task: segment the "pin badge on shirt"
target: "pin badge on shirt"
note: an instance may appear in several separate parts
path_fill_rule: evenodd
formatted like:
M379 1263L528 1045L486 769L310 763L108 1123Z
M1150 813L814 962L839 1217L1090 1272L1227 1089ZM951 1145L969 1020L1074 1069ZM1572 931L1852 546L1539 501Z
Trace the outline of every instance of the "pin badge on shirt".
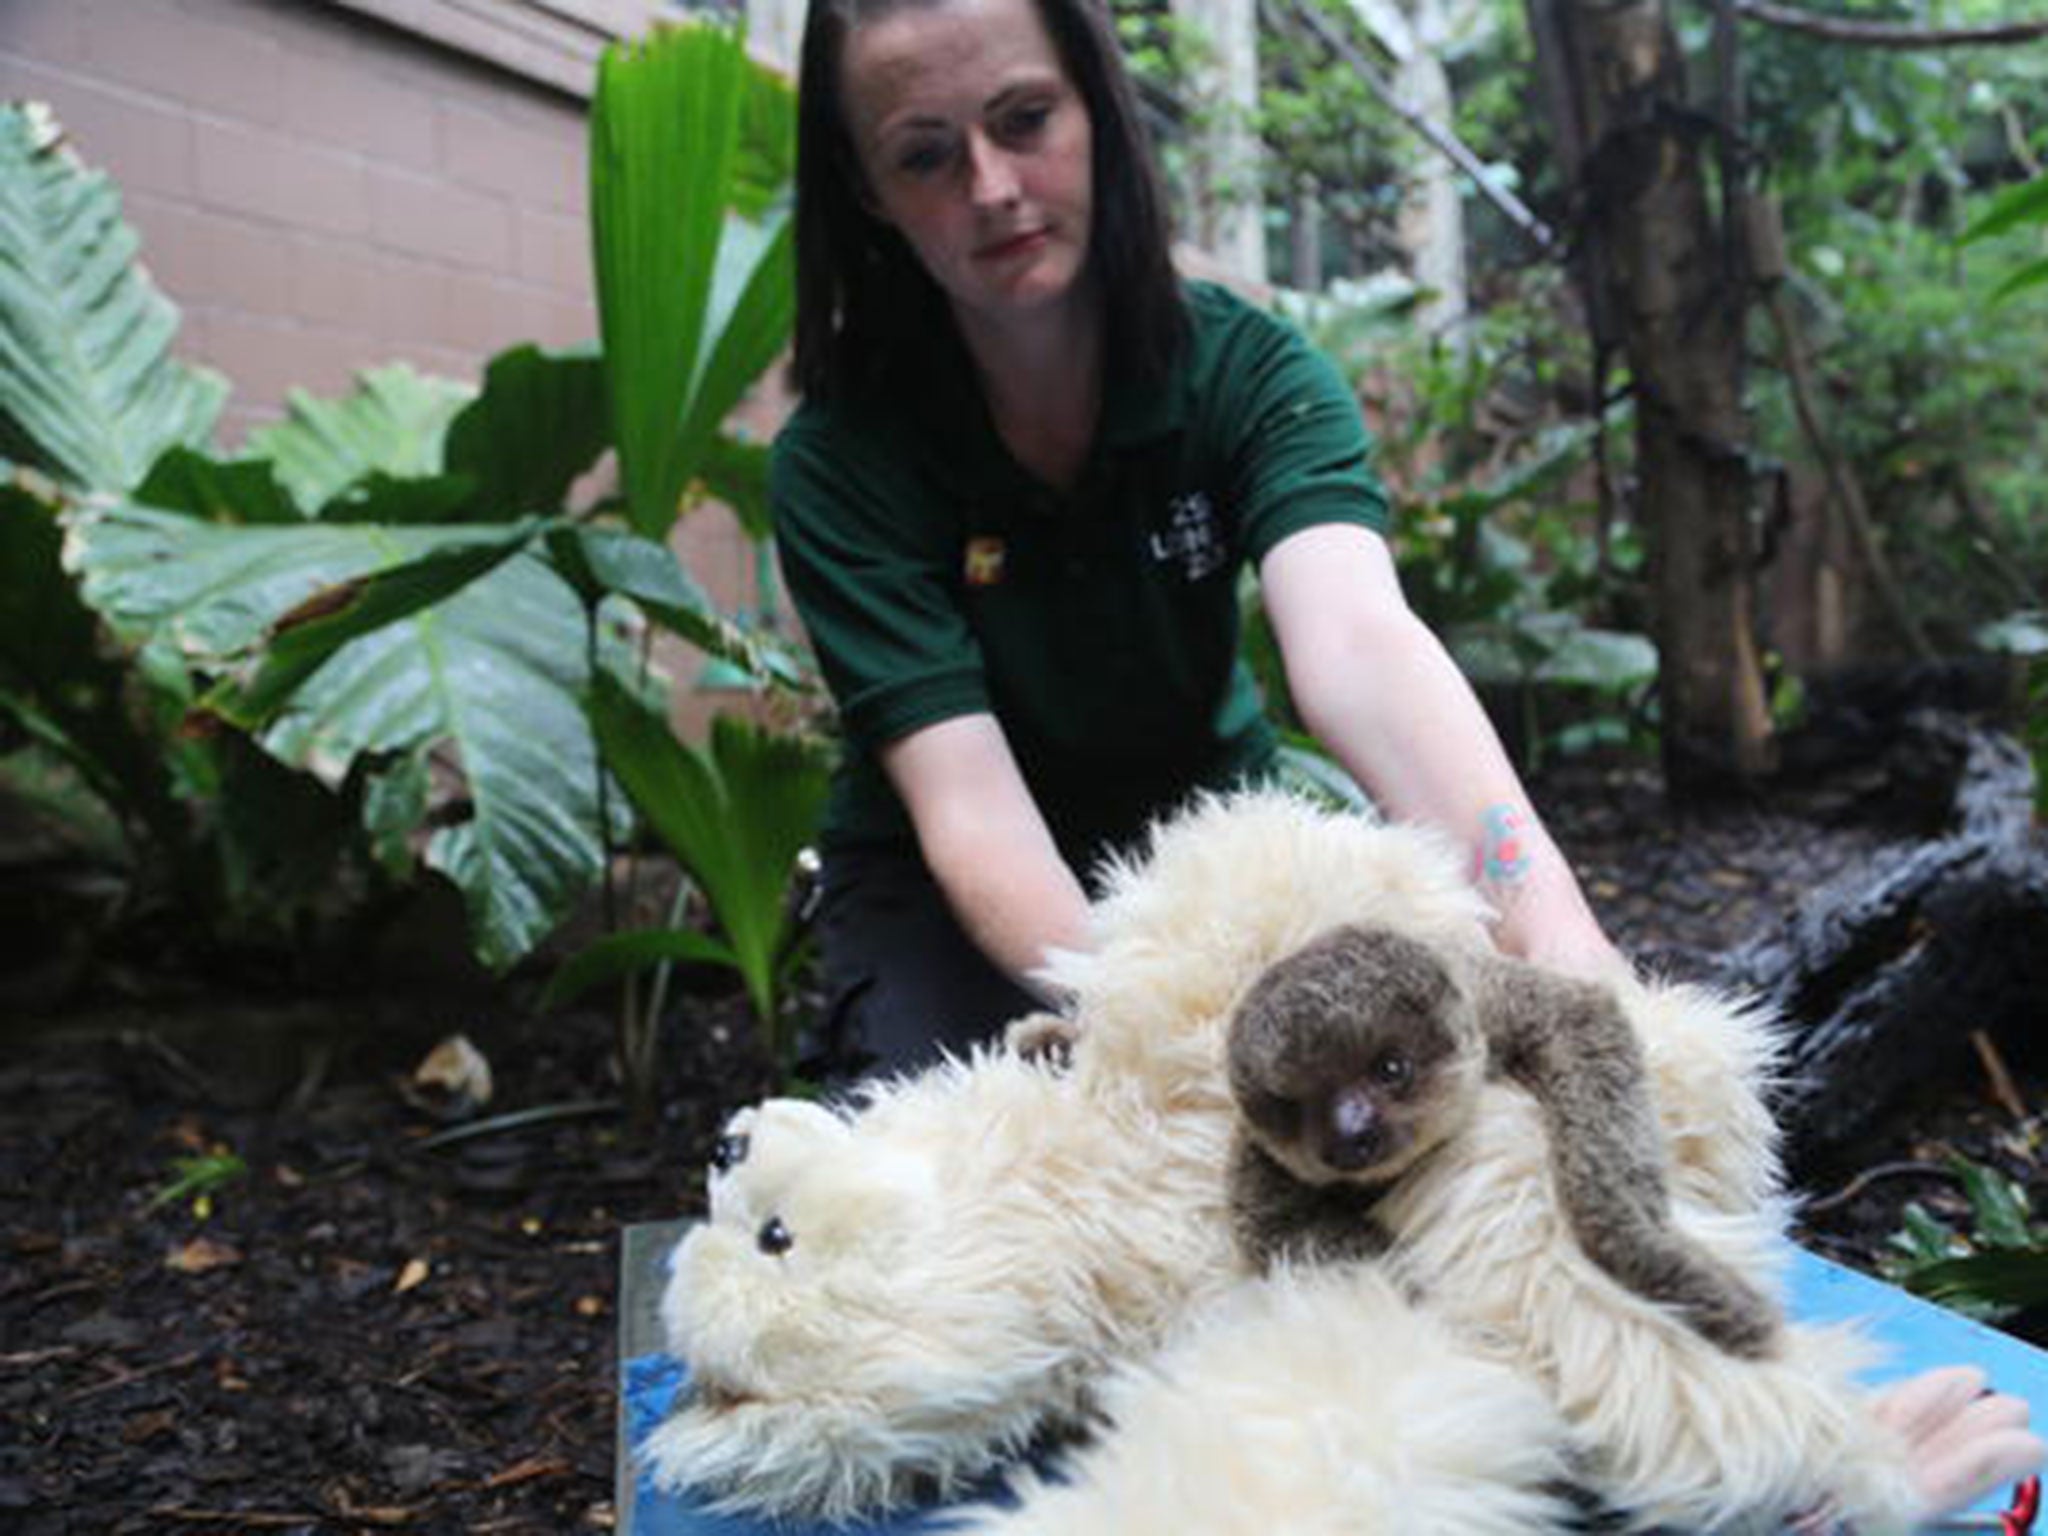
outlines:
M969 587L989 587L999 584L1003 579L1007 548L1001 538L990 536L980 536L970 539L966 544L963 565L964 580Z

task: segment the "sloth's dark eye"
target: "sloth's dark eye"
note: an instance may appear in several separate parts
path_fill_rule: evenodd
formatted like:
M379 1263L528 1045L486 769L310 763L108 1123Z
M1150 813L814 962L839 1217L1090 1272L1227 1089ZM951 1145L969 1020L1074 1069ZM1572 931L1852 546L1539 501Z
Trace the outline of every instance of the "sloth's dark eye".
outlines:
M724 1173L745 1160L749 1149L749 1137L744 1134L728 1134L718 1138L711 1153L710 1162L712 1169Z
M1375 1060L1372 1069L1372 1077L1380 1084L1394 1088L1406 1086L1412 1077L1412 1065L1406 1057L1397 1053L1390 1053Z
M793 1248L795 1239L782 1220L779 1216L769 1218L758 1231L757 1246L761 1252L773 1256L779 1256Z

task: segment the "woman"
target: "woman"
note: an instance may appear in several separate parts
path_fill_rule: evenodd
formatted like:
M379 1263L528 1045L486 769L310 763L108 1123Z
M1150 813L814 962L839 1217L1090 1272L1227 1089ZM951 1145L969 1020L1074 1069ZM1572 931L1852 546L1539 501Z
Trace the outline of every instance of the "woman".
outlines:
M1462 677L1403 601L1386 541L1386 500L1367 467L1365 434L1345 384L1291 332L1216 288L1178 282L1169 257L1164 201L1106 17L1091 0L813 0L803 46L799 97L797 377L805 402L776 443L772 494L786 575L841 711L847 750L828 817L821 926L838 1023L886 1066L984 1034L1032 1006L1032 975L1050 949L1084 944L1086 870L1189 792L1258 775L1274 748L1236 654L1235 575L1252 562L1302 718L1390 816L1433 823L1470 847L1475 878L1499 908L1504 949L1586 975L1620 965ZM1974 1371L1933 1371L1892 1390L1880 1407L1910 1443L1930 1509L1954 1508L2042 1459L2021 1400L1985 1393Z
M773 495L786 574L841 709L849 753L828 818L822 934L839 1032L888 1066L979 1036L1030 1006L1031 976L1048 948L1081 942L1087 870L1192 791L1244 781L1271 767L1275 743L1237 656L1235 574L1253 561L1302 717L1389 814L1438 823L1470 846L1511 951L1583 972L1618 963L1459 672L1403 602L1383 534L1388 517L1354 401L1332 368L1282 325L1214 287L1181 284L1171 268L1163 203L1128 83L1102 17L1087 4L958 3L814 7L805 42L799 128L797 374L806 402L777 443Z

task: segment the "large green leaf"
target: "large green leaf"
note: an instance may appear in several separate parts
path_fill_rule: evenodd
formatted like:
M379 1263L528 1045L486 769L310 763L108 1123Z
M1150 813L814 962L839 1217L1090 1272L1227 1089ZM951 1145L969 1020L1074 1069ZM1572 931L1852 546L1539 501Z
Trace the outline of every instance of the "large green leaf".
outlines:
M336 786L358 770L369 776L364 818L383 851L424 835L429 803L420 779L430 755L461 814L425 839L425 859L460 885L469 904L478 953L491 965L509 965L548 931L601 867L595 751L582 707L588 657L584 609L574 590L542 558L517 553L531 526L385 527L371 523L229 528L129 505L77 517L67 553L88 599L119 632L148 646L171 646L195 672L230 676L260 656L289 675L240 702L274 712L259 740L275 756Z
M599 675L592 693L592 715L604 756L638 807L703 891L722 934L730 946L757 1014L772 1031L776 1017L776 963L790 935L786 893L796 854L815 833L830 776L824 750L803 738L769 732L731 715L714 720L709 753L699 753L675 738L663 717L649 711L609 677Z
M257 674L246 687L220 692L214 701L236 722L252 726L270 717L325 662L347 644L455 596L524 548L538 523L516 524L499 540L459 543L432 550L418 560L325 590L274 625Z
M613 47L602 60L592 113L590 179L595 272L613 425L630 521L643 535L666 537L718 423L785 343L791 316L788 217L765 183L789 164L787 143L793 114L772 97L788 90L748 58L735 29L701 22L655 33L637 45Z
M273 462L278 478L302 508L323 510L352 484L375 471L396 478L431 476L442 468L443 443L451 422L475 394L466 384L420 373L402 363L362 372L352 393L338 400L325 400L296 389L289 393L286 420L251 431L246 442L247 453Z
M535 512L551 512L563 506L573 481L591 467L609 443L609 418L602 361L594 349L551 354L529 344L504 351L490 361L481 393L454 419L446 438L446 468L475 482L469 516L484 520L499 520Z
M2048 225L2048 174L2026 183L2006 189L1994 198L1989 208L1968 227L1958 239L1958 244L1965 245L2030 224ZM2037 257L2010 273L1991 294L1990 303L2000 303L2022 291L2048 283L2048 257Z
M731 210L748 220L762 220L775 207L790 200L795 171L796 97L784 74L754 62L749 68L743 92L741 133L733 169Z
M64 563L79 575L83 598L120 635L133 642L168 641L195 670L220 673L242 663L266 641L273 625L310 602L346 595L354 582L441 551L470 546L500 546L508 536L506 529L432 526L388 527L370 523L239 526L204 523L176 512L130 504L81 512L72 518Z
M0 104L0 454L39 466L75 488L124 491L137 484L164 448L208 440L227 394L224 380L171 359L178 312L153 286L136 260L138 240L122 217L119 193L104 175L85 169L62 143L62 135L44 107Z
M692 476L702 475L720 424L786 345L794 318L793 221L781 213L760 224L736 218L727 221L707 323L711 344L695 386L677 452Z
M345 645L295 693L261 740L278 757L338 784L354 767L414 773L425 760L459 782L458 819L431 832L425 862L449 875L465 896L478 955L492 967L509 966L549 932L601 872L598 765L583 702L589 680L584 612L573 590L541 558L520 554L444 602ZM386 840L395 834L388 822L371 829Z
M695 24L654 33L638 44L613 46L601 61L590 126L590 175L594 268L614 427L630 518L640 532L661 538L676 516L688 468L675 462L676 435L684 422L714 276L739 126L745 55L736 32L714 24Z

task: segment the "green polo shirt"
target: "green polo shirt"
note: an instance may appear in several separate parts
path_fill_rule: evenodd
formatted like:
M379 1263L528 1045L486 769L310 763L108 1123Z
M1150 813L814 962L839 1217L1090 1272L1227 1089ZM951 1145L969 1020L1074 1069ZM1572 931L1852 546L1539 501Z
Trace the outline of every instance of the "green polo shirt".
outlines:
M908 819L875 756L889 741L953 716L993 712L1064 855L1081 870L1199 787L1223 787L1267 768L1275 748L1253 680L1239 657L1238 573L1291 533L1317 523L1346 522L1386 531L1386 496L1367 465L1369 442L1353 395L1333 366L1284 323L1211 284L1188 285L1191 342L1163 387L1135 392L1110 375L1096 448L1071 492L1053 491L1016 463L1000 442L957 345L916 396L802 405L776 440L770 488L783 573L841 714L845 750L825 821L827 844L914 840Z

